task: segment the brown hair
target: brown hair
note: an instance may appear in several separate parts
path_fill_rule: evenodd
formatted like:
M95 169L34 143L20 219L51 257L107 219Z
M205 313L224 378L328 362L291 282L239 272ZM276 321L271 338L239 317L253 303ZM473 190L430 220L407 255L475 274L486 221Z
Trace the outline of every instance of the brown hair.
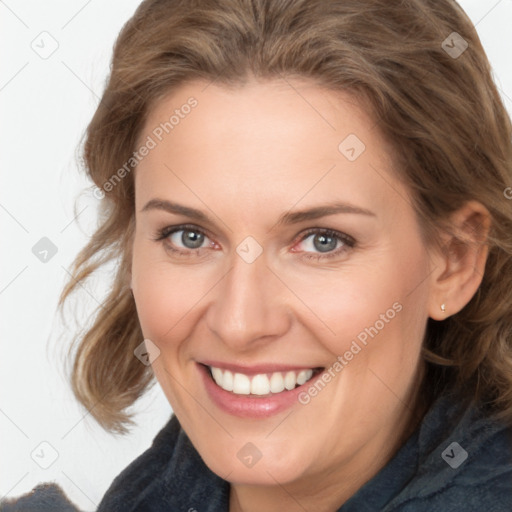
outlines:
M130 159L151 105L185 82L200 79L236 88L253 76L264 79L299 76L328 89L349 91L364 99L363 105L371 111L385 137L390 141L400 163L398 172L408 187L424 231L433 240L450 214L471 199L481 202L491 213L492 223L488 239L489 255L481 286L466 308L442 322L428 321L423 353L432 371L427 376L435 395L449 384L464 391L467 397L490 403L502 418L512 423L512 203L504 192L512 182L512 126L492 78L490 66L473 25L455 0L411 0L400 2L381 0L145 0L123 28L115 44L110 76L99 106L85 133L84 159L88 176L100 189ZM77 349L73 356L72 387L75 395L105 429L122 433L132 421L126 409L154 383L152 370L133 355L143 338L127 277L131 262L130 248L134 225L134 173L129 173L101 199L101 223L75 260L71 278L60 297L61 308L70 295L108 261L118 262L117 271L105 301L95 314L93 325L77 338ZM461 55L446 50L465 48L455 40L469 45Z

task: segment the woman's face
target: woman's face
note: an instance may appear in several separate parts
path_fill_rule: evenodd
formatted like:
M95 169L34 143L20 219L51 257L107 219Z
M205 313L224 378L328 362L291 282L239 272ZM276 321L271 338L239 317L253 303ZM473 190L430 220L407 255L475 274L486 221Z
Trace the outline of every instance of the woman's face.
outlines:
M187 84L153 107L139 141L147 147L136 171L136 228L133 245L132 286L143 334L160 351L152 365L157 378L181 424L207 465L220 476L238 484L286 484L374 474L402 441L415 404L420 369L419 354L427 318L432 266L407 191L395 176L389 150L374 124L349 95L328 92L305 81L252 82L234 90L199 82Z

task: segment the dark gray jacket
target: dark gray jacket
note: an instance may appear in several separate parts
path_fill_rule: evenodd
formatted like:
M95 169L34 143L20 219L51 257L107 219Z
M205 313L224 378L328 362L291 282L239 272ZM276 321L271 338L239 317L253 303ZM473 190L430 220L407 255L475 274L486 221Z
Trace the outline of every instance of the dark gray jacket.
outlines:
M388 464L341 507L337 512L512 512L512 430L490 419L479 409L474 406L465 407L449 396L443 396L434 403L418 428ZM229 484L210 471L204 463L184 432L174 415L154 439L152 446L117 476L102 499L97 512L228 512ZM66 503L61 509L54 503L53 508L40 507L23 497L0 506L2 512L37 510L68 511L75 510ZM33 500L49 500L49 491L43 488L32 495Z
M435 401L416 431L387 465L340 508L338 512L512 512L512 433L502 425L491 420L474 406L465 407L447 395ZM228 512L229 484L210 471L194 448L174 416L156 437L151 447L123 471L114 481L101 501L98 512L128 512L133 511L156 512L182 511L199 512Z

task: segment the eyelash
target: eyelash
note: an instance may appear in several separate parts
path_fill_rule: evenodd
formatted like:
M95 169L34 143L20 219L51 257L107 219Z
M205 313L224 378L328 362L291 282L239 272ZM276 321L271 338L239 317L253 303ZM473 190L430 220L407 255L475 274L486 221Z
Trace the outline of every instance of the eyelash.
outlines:
M350 236L334 230L325 228L311 228L301 234L300 238L294 240L294 245L305 240L311 236L316 234L334 238L342 242L344 244L335 250L324 253L315 253L305 252L300 256L309 260L323 260L333 258L338 256L344 252L355 247L356 241ZM164 243L166 239L173 234L180 231L191 231L202 235L207 238L209 238L206 232L199 228L193 225L181 225L177 226L168 226L157 231L155 241ZM177 249L169 244L165 244L166 249L181 257L200 256L202 252L206 247L185 250Z

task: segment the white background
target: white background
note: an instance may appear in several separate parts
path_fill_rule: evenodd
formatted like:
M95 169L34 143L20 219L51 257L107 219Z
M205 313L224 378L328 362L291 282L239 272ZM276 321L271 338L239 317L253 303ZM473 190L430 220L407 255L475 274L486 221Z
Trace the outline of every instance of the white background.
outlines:
M0 305L2 312L0 374L0 498L19 496L41 482L58 481L72 501L84 511L93 511L115 476L150 445L155 435L168 420L171 409L157 384L135 407L137 427L126 437L106 434L74 399L67 383L62 362L74 325L65 328L56 311L57 298L67 277L66 270L94 227L96 203L79 169L78 144L100 98L109 67L112 46L119 31L139 4L139 0L65 0L44 2L12 0L0 1L0 46L2 50L0 73L0 164L2 184L0 190L0 219L2 231L2 264L0 268ZM512 0L461 0L461 4L475 25L494 69L495 77L508 110L512 113ZM105 272L89 290L94 298L84 293L80 299L86 299L78 318L80 322L102 296L102 280L109 275ZM57 253L45 263L36 258L31 249L43 237L47 237L57 246ZM43 36L46 49L58 44L57 50L47 59L41 58L31 47L40 43ZM53 448L59 456L49 468L43 470L35 461L51 460Z

